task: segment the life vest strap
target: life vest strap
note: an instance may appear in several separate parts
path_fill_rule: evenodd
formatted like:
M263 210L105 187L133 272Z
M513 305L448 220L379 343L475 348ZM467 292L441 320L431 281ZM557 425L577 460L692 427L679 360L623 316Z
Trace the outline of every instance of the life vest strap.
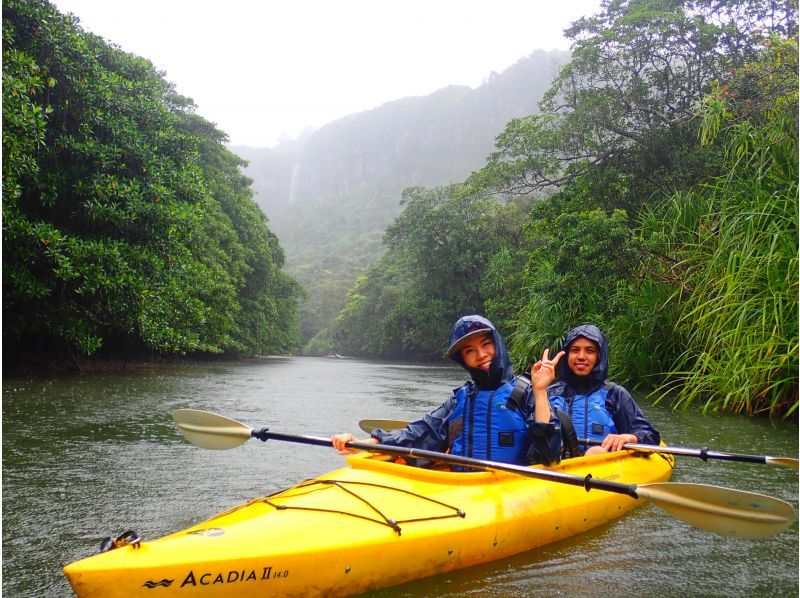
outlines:
M577 438L577 434L570 416L563 410L556 408L555 412L561 424L561 430L564 443L564 448L565 458L577 457L581 454ZM508 402L510 406L522 412L521 404L528 388L531 384L531 380L522 374L515 377L515 384Z
M555 408L555 412L561 424L561 430L564 443L564 448L565 458L579 457L581 455L577 435L571 417L565 412L559 408Z
M522 374L515 377L515 384L508 400L508 404L519 412L523 412L522 406L524 397L528 388L531 384L531 380Z

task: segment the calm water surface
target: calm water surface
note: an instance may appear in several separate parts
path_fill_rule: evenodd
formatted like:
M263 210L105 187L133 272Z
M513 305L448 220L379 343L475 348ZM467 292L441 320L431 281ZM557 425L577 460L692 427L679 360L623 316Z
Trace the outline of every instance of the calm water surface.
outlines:
M253 441L231 451L206 451L185 443L170 420L171 411L186 406L220 413L251 425L285 432L325 436L342 431L358 432L358 421L365 418L410 419L441 403L465 377L460 369L297 357L265 359L240 363L173 367L124 373L30 379L3 379L3 596L72 596L61 568L70 562L97 552L101 538L134 528L147 540L187 527L236 504L341 466L343 460L331 449L270 441L266 445ZM798 524L776 537L764 540L738 540L703 532L680 522L653 505L644 505L622 519L569 540L508 559L372 593L382 597L451 596L798 596ZM778 456L798 456L798 425L709 416L644 405L645 411L669 443ZM798 504L798 472L770 466L703 461L680 457L672 481L708 483L759 492Z

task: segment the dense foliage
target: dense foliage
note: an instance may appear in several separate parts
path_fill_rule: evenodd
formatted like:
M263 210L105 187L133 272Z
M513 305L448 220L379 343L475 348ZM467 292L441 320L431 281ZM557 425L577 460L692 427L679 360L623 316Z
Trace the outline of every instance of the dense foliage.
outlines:
M577 20L566 33L573 39L572 60L562 68L539 107L508 121L484 165L461 183L452 183L453 166L475 158L469 147L475 120L457 114L499 115L492 87L517 79L498 77L473 94L455 87L425 101L410 99L335 123L293 149L282 165L288 196L309 195L280 214L286 232L295 227L292 270L313 296L303 310L306 350L364 356L427 359L443 356L449 325L461 314L480 311L493 319L506 336L515 365L521 369L574 325L592 320L610 339L612 377L629 386L648 386L655 396L678 406L797 417L798 400L798 92L797 3L766 0L604 0L598 14ZM284 352L298 347L298 285L282 271L284 254L253 199L241 159L224 148L225 135L195 114L191 101L178 95L151 64L86 33L42 0L3 0L3 253L4 347L92 354L102 349L171 353ZM442 108L419 120L410 104ZM447 186L425 188L427 176L447 178ZM397 208L400 180L407 187ZM382 236L383 254L372 263ZM391 124L367 126L387 116Z
M719 137L724 145L726 173L706 186L675 196L643 217L643 229L660 259L651 267L663 279L672 279L670 302L680 305L675 327L685 339L683 354L673 363L662 391L674 390L677 403L705 401L706 406L720 405L736 411L788 412L797 408L798 342L798 246L798 59L796 38L785 42L776 39L764 60L741 68L726 85L716 86L705 102L702 137L709 142ZM718 400L708 403L707 396Z
M523 213L512 204L503 206L492 199L465 193L460 185L433 189L409 188L403 194L404 212L386 232L384 239L389 251L361 277L348 295L346 307L338 317L334 340L339 350L359 355L439 357L445 348L449 326L460 314L482 311L481 279L494 256L505 247L512 246L519 237Z
M522 368L547 346L555 348L566 329L588 320L602 326L610 340L612 376L629 386L649 385L657 396L683 406L697 401L707 409L796 416L798 371L797 4L754 0L692 1L608 0L597 15L579 20L567 31L574 41L572 58L543 99L541 114L510 120L486 166L457 187L412 192L427 201L411 201L385 237L386 254L352 289L335 334L336 346L354 353L425 357L444 346L446 330L456 315L479 310L495 320L506 334L516 366ZM462 201L465 209L452 218L441 217L443 204ZM486 253L469 251L484 244Z
M242 354L289 351L297 345L297 284L281 271L284 255L249 189L250 181L239 172L244 162L224 147L225 135L194 113L192 101L178 95L149 61L122 51L98 37L84 32L71 16L64 16L44 0L3 0L3 340L6 356L28 350L51 355L65 350L75 355L107 352L208 353L232 352Z

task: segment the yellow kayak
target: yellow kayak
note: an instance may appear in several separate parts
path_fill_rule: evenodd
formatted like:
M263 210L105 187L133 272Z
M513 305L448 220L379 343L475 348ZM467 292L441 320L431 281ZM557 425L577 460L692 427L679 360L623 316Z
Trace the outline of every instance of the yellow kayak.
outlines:
M72 587L79 597L186 596L346 596L499 559L570 537L613 520L642 502L622 494L580 487L498 471L458 472L421 469L396 463L384 456L361 453L346 458L348 466L236 507L188 529L151 541L138 541L67 565L64 570ZM614 453L571 459L544 469L617 482L641 484L669 480L675 462L670 455L625 450Z

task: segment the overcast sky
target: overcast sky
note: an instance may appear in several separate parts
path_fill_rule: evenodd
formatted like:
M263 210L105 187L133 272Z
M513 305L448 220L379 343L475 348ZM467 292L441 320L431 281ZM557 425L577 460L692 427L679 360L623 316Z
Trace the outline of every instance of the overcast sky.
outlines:
M537 49L570 49L562 30L577 18L597 12L601 0L295 0L122 0L53 0L60 12L77 14L82 27L131 52L149 59L183 95L194 99L198 113L227 133L232 144L269 148L282 139L294 138L307 127L317 128L340 117L408 96L426 95L452 83L477 87L493 71L500 72Z

